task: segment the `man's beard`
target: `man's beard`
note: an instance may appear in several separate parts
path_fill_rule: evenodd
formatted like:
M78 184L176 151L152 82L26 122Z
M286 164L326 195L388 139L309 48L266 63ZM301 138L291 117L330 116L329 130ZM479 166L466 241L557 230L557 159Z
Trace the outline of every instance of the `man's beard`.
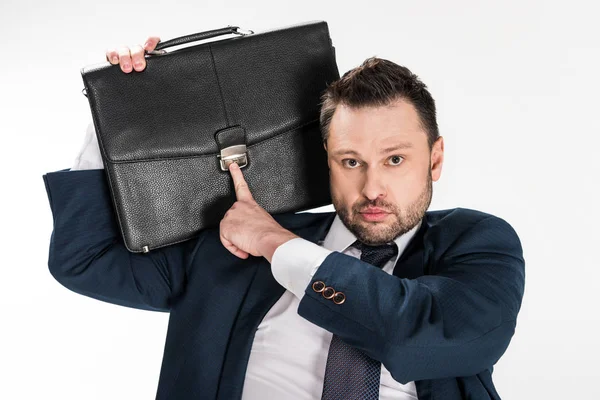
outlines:
M430 204L432 197L432 181L431 170L429 170L427 181L419 197L405 209L403 214L396 205L379 200L371 201L367 199L356 203L352 206L351 215L349 213L347 207L336 198L333 192L331 192L332 202L337 213L344 225L356 236L358 240L366 244L374 246L381 245L392 241L397 237L409 231L418 224L425 214ZM364 221L360 215L360 211L368 207L376 207L384 209L390 213L387 219L392 218L392 222L373 222Z

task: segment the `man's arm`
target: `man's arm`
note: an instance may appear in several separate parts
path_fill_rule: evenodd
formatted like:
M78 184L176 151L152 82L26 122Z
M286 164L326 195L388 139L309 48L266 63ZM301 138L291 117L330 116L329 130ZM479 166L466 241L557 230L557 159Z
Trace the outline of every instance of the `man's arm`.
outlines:
M192 240L154 250L146 254L129 252L124 245L116 219L104 170L99 169L76 171L65 170L47 173L43 177L53 217L53 230L50 240L48 264L51 273L61 284L75 292L97 299L124 306L150 310L169 311L171 304L170 300L184 289L186 270L191 262L197 240Z
M415 279L400 279L353 257L336 252L330 253L320 265L306 288L298 309L299 315L339 336L348 343L362 350L371 357L382 362L396 380L403 383L417 380L474 375L493 366L505 351L513 334L524 288L524 263L520 241L511 226L500 218L490 217L478 222L458 239L432 267L435 275L428 275ZM314 281L321 281L347 296L343 304L336 304L311 288ZM274 257L274 266L278 259L279 248Z
M61 284L78 293L112 303L142 309L168 311L171 306L171 300L184 290L186 270L191 264L199 239L191 240L157 249L145 254L131 253L125 248L114 211L94 126L90 121L87 128L85 139L71 169L47 173L43 177L53 217L54 226L50 241L48 264L51 273ZM106 59L113 65L119 64L123 72L143 71L146 66L144 51L152 51L160 40L159 36L149 36L143 47L138 45L131 49L124 47L107 50Z

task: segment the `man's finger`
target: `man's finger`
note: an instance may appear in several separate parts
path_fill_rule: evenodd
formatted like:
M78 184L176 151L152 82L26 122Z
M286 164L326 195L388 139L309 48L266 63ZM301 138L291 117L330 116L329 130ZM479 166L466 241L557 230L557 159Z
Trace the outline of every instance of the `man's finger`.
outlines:
M224 247L234 255L242 259L245 259L249 257L249 253L246 252L236 247L233 243L228 240L221 234L220 239Z
M233 179L236 195L237 201L254 201L253 197L245 180L242 172L236 162L230 164L229 169Z
M160 40L161 39L157 36L150 36L146 41L143 48L147 51L151 51L154 50Z
M134 70L138 72L142 71L146 66L146 64L144 56L144 49L139 45L133 45L130 49L131 57Z
M122 46L118 48L119 60L119 62L121 66L121 70L126 73L128 73L132 72L131 57L130 51L129 47L125 46Z

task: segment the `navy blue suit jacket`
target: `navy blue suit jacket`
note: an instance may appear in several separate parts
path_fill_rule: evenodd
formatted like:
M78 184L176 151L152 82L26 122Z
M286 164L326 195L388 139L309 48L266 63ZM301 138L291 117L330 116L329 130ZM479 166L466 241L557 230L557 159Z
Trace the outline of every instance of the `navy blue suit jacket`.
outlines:
M337 335L384 364L394 378L401 383L415 381L419 400L499 399L491 378L493 366L505 351L513 335L524 289L524 263L520 241L512 227L502 219L479 211L459 208L451 210L427 211L421 226L399 259L392 275L350 256L333 251L325 260L312 278L345 293L346 301L339 306L308 286L297 310L300 316ZM48 263L51 274L63 285L75 292L107 302L141 309L171 312L156 399L240 399L255 330L266 313L285 291L272 276L269 263L263 257L237 258L221 245L218 228L205 230L195 239L143 253L130 253L123 244L103 170L62 171L50 172L43 176L53 216L54 226L50 242ZM281 225L315 244L324 238L336 214L330 213L283 214L274 216Z

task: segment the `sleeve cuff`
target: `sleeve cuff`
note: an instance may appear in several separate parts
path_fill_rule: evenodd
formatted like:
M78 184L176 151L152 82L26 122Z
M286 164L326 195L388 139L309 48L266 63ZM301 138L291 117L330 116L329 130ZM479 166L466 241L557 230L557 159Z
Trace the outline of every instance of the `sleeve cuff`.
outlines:
M92 122L90 122L86 130L86 135L78 155L75 159L73 165L72 170L104 169L104 164L101 155L94 126Z
M310 283L312 277L331 251L307 240L300 238L294 238L281 245L276 249L272 258L271 267L274 278L284 287L296 295L300 300L303 296L306 288Z

